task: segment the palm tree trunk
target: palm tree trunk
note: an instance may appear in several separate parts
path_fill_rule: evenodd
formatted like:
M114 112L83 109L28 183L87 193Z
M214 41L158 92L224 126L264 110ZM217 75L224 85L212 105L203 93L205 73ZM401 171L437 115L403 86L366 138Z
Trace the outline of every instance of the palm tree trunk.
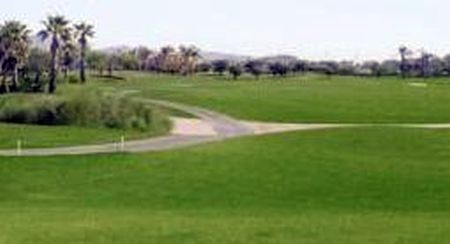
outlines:
M56 78L57 74L56 59L56 51L57 50L53 49L51 51L51 65L50 76L49 89L49 93L51 94L55 93L56 89Z
M67 66L64 66L62 69L62 70L64 74L64 78L67 79L68 75L68 71L69 71Z
M83 44L81 48L80 63L80 80L84 83L86 82L85 65L85 60L86 46L84 45Z
M112 64L109 64L108 69L108 76L111 77L112 77L113 73L113 69Z
M13 72L13 90L16 91L18 90L19 86L19 77L18 70L17 66L15 66Z
M3 74L2 81L0 87L0 92L3 93L9 93L10 91L9 87L7 83L7 74L5 71Z

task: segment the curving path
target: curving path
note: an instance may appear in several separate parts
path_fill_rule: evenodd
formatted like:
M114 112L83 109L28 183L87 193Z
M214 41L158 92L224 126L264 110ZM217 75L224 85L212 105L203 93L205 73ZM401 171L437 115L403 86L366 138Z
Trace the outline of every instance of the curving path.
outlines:
M130 141L123 143L113 143L97 145L89 145L65 147L53 148L31 149L26 149L19 152L16 150L0 150L0 156L44 156L67 155L80 155L123 152L130 153L161 151L174 149L232 138L246 136L286 132L291 131L316 130L350 127L359 127L380 126L414 128L437 129L450 129L450 124L386 124L382 125L378 124L292 124L270 123L250 122L237 120L223 114L198 107L190 106L172 102L148 99L140 99L144 102L179 110L193 115L199 119L180 119L174 118L174 128L170 135L157 138Z

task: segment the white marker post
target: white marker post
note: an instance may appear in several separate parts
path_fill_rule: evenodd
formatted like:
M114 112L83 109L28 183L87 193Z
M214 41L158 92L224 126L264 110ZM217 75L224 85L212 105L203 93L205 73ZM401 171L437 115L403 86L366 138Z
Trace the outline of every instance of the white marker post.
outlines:
M21 156L22 154L22 144L21 140L18 140L17 143L17 156Z
M123 135L121 138L120 147L120 151L123 152L125 151L125 138Z

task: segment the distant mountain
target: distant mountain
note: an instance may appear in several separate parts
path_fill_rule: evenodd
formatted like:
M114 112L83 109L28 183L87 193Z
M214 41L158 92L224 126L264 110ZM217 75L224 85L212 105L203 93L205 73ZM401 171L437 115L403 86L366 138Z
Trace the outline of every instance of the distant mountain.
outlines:
M269 56L257 59L269 63L293 63L299 60L298 59L298 58L294 56L290 55L277 55L273 56Z
M292 63L298 61L298 58L294 56L290 55L278 55L262 57L255 57L236 54L230 54L218 52L207 52L203 51L200 53L203 60L211 62L211 61L220 60L226 60L232 62L244 62L253 59L260 60L269 63L278 63L276 62L285 63Z
M226 60L232 62L242 62L251 59L251 57L242 55L225 53L217 52L201 51L200 54L203 60L210 62L212 61L221 60Z

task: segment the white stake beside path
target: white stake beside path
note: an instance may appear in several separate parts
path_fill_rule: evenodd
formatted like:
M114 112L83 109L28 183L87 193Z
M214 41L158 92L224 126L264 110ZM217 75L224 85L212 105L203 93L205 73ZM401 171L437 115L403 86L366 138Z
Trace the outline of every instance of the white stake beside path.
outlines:
M21 156L22 154L22 144L21 140L18 140L17 143L17 156Z
M125 138L123 135L121 138L120 151L123 152L125 151Z

